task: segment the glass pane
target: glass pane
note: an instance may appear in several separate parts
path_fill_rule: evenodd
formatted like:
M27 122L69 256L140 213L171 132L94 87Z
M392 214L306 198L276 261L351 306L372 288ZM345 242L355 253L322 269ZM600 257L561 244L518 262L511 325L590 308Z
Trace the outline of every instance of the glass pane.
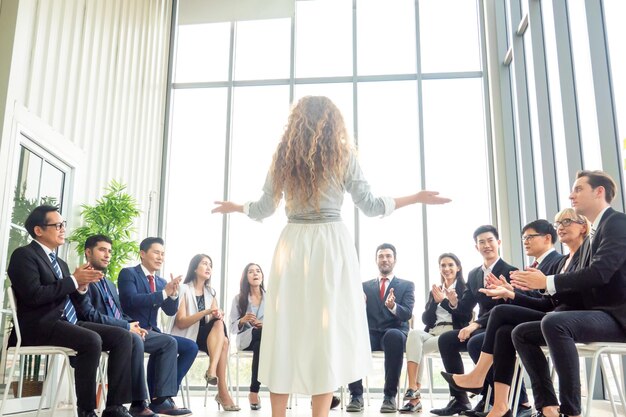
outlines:
M63 197L65 173L48 162L45 161L42 168L42 178L40 188L41 204L45 204L56 205L62 208L63 204Z
M481 263L482 259L474 247L472 236L474 230L480 225L489 224L492 220L490 213L490 180L488 174L487 145L482 85L482 79L457 79L455 80L429 80L423 82L423 99L426 187L440 192L454 200L449 205L428 207L428 240L430 281L431 285L439 281L437 258L442 252L454 252L459 258L464 266L465 278L472 267Z
M176 55L176 63L175 82L179 83L190 82L224 81L228 79L230 36L230 23L215 23L211 24L191 25L178 25L178 33Z
M626 3L622 0L604 0L604 14L606 22L606 27L609 53L611 68L611 76L619 137L622 143L624 160L626 161L626 56L623 52L623 39L626 39L626 27L623 23L626 19Z
M418 124L417 87L414 81L388 82L366 83L359 86L358 102L359 148L360 161L365 175L375 195L396 197L410 194L420 190L420 159ZM416 285L416 301L415 312L423 311L424 290L423 279L423 256L421 210L419 206L412 206L398 211L389 217L381 219L360 215L360 240L359 244L362 276L364 281L378 276L378 271L375 261L375 250L378 245L385 242L394 244L398 252L398 261L395 272L398 277L414 281Z
M273 155L282 135L289 113L289 86L251 87L236 88L234 98L231 184L232 200L240 203L258 199L261 195L266 175L271 164ZM246 216L231 216L226 300L229 308L233 298L239 291L239 282L244 266L251 262L258 263L268 280L275 246L286 220L282 203L274 215L260 222L253 221Z
M296 1L296 77L300 78L305 77L337 76L352 75L352 0L323 0L319 1Z
M21 151L17 185L14 197L14 207L12 217L12 223L16 225L23 226L24 222L31 211L39 205L39 184L43 160L38 156L22 146Z
M364 75L412 73L416 72L415 10L415 4L413 0L364 0L357 3L357 39L358 75Z
M168 193L165 235L166 241L166 276L184 274L192 257L199 253L209 254L213 261L212 285L219 293L221 250L222 216L209 214L215 200L223 200L224 169L225 153L227 90L220 89L174 90L174 101L171 140Z
M291 19L275 19L271 20L236 22L235 73L235 80L261 79L289 78L290 69Z
M550 97L550 112L552 120L552 130L554 143L555 161L557 176L558 195L559 207L569 207L570 203L567 191L570 187L568 175L568 162L566 156L566 149L565 124L563 112L559 69L558 65L555 27L554 20L553 9L550 4L541 6L544 38L545 55L547 70L549 95ZM553 214L547 213L549 220L551 220Z
M476 71L481 69L481 60L477 2L468 0L419 0L420 46L422 72Z
M571 42L572 46L575 76L575 82L583 152L584 169L602 169L598 132L598 125L591 64L588 33L586 18L585 3L581 1L567 2L569 17Z

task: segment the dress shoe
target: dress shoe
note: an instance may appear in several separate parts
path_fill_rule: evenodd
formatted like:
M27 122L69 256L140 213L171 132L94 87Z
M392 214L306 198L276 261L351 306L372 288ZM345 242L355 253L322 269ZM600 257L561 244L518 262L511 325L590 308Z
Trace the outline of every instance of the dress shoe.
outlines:
M353 395L350 402L346 407L346 411L349 412L359 412L363 411L364 407L363 397L361 396Z
M94 410L84 410L80 408L77 408L77 413L78 417L98 417Z
M382 404L380 410L381 413L394 413L397 411L397 407L395 399L395 397L389 397L385 396Z
M404 400L412 400L421 398L421 394L419 389L415 390L413 390L409 388L410 389L407 389L404 396Z
M532 413L532 417L545 417L545 415L540 409L533 414ZM559 413L559 417L569 417L561 413Z
M163 401L159 403L152 402L149 407L154 413L166 415L171 416L182 417L191 415L192 413L191 411L185 408L180 408L176 406L174 402L171 398L168 398Z
M518 408L516 417L532 417L532 407L530 406L519 405Z
M483 397L471 410L467 410L459 414L464 415L470 417L486 417L488 413L488 411L484 411L485 409L485 400ZM492 407L490 406L486 409L488 410Z
M456 414L460 414L462 411L466 411L471 409L471 404L468 402L465 403L461 402L454 397L444 408L440 409L434 409L429 412L432 414L443 416L451 416Z
M130 413L128 411L124 406L118 405L120 406L107 406L102 413L102 417L132 417Z
M331 409L333 409L337 407L341 402L341 401L340 397L336 396L333 396L331 401L330 408Z
M134 406L132 404L129 409L129 413L134 417L158 417L144 402L141 403Z
M413 413L421 411L423 407L421 401L416 402L418 403L413 404L409 401L402 407L398 410L401 413Z
M453 388L459 391L463 391L470 392L476 394L480 394L483 389L482 385L481 387L464 387L457 385L453 378L453 374L445 372L446 371L441 371L441 374L446 381L447 381L451 388Z

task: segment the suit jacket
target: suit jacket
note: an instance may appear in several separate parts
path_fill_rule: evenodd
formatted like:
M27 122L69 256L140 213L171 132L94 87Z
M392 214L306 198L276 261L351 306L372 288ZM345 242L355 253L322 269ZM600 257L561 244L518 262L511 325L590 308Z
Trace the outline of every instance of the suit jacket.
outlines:
M516 290L516 295L514 299L508 301L512 304L521 306L544 312L556 311L579 310L584 309L584 294L577 292L573 292L550 295L546 293L537 298L534 293L530 294L526 292ZM568 257L566 256L559 256L560 260L557 264L551 267L546 267L545 269L539 268L544 274L549 275L561 271ZM580 248L572 255L572 259L565 272L577 270L579 261Z
M484 288L484 275L482 269L482 265L471 270L468 276L468 288L459 302L457 309L466 314L472 314L472 311L477 304L479 305L479 314L475 321L481 325L481 327L486 327L490 312L496 305L506 303L502 300L494 300L484 294L479 292L479 289ZM500 258L492 268L493 274L497 277L503 275L507 281L510 281L509 273L518 269Z
M178 309L179 298L173 299L169 297L163 297L163 291L166 285L166 281L162 277L155 276L155 292L151 293L148 281L140 265L135 266L122 269L118 278L118 285L121 304L123 311L139 323L142 328L155 330L160 332L157 322L159 308L162 308L165 313L170 316L174 316Z
M106 286L110 295L121 314L121 318L117 319L113 316L109 315L108 305L100 283L93 283L89 284L87 292L83 295L79 295L75 304L78 317L81 320L110 325L129 329L129 322L136 321L124 313L122 309L117 289L111 280L105 277L101 280Z
M587 310L602 310L613 316L620 324L625 331L626 329L626 215L609 207L602 216L591 245L591 260L581 259L581 265L577 270L555 275L554 282L557 294L571 292L579 292L584 294L584 305ZM589 244L587 239L581 248L581 258Z
M46 344L52 330L54 323L62 318L67 297L71 294L78 294L67 264L61 259L57 259L63 278L59 280L53 269L50 259L41 246L33 240L29 245L17 248L11 256L7 272L16 296L17 312L23 343L27 345L33 345Z
M567 256L561 254L555 250L551 252L545 257L539 265L538 268L541 271L546 275L551 275L559 271L563 264ZM559 269L559 264L561 266Z
M394 278L386 289L385 295L383 300L380 299L380 288L377 279L370 280L363 283L363 290L366 296L366 308L369 330L383 332L392 328L397 328L407 334L409 330L409 326L408 322L411 318L415 300L415 290L414 283L406 280L400 279L394 276ZM396 299L396 316L385 306L384 301L387 297L391 288L393 288Z
M437 307L440 306L451 314L452 318L452 325L454 329L460 329L468 325L471 318L471 312L463 311L456 309L452 309L447 298L440 303L436 303L433 296L432 290L429 295L425 310L422 315L422 321L426 326L424 330L427 332L435 326L437 318L436 315ZM460 300L463 296L464 292L467 291L467 286L464 281L457 280L456 285L456 291Z

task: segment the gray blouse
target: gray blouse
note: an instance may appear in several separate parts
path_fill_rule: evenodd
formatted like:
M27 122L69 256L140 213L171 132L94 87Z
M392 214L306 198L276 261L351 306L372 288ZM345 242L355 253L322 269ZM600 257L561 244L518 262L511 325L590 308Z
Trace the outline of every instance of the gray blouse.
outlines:
M395 210L395 200L390 197L376 197L371 193L369 184L364 177L356 156L353 152L350 157L345 176L342 182L335 178L320 195L320 211L316 210L313 202L301 207L287 207L285 211L290 223L323 223L341 220L341 208L343 204L344 195L346 191L350 194L355 205L366 215L370 217L377 216L387 216ZM244 208L244 213L253 219L258 220L268 217L274 213L277 206L273 199L273 183L271 173L268 173L263 189L263 194L259 200L245 203ZM282 197L289 199L290 197L283 194Z

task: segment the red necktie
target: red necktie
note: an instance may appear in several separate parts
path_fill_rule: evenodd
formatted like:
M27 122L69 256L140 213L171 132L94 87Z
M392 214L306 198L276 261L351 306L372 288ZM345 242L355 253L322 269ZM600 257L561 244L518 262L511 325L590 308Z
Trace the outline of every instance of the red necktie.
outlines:
M384 297L386 288L386 281L389 279L383 277L382 279L381 277L380 294L380 299L384 301Z
M536 261L535 261L531 264L531 268L536 268L538 266L538 262Z
M148 275L147 277L149 281L149 284L151 292L155 292L155 287L154 276L152 275Z

